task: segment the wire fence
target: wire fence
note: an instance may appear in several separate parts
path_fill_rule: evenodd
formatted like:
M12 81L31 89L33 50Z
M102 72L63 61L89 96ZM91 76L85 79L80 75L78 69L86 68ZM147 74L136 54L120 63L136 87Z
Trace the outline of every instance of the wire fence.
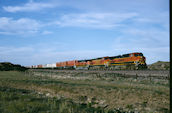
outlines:
M155 71L149 70L143 71L94 71L76 70L60 70L46 69L48 70L42 69L31 69L27 71L26 70L25 75L34 76L38 76L54 78L83 78L87 79L96 78L115 78L119 77L124 78L130 78L138 80L141 80L146 79L151 81L154 80L170 80L170 73L167 71Z

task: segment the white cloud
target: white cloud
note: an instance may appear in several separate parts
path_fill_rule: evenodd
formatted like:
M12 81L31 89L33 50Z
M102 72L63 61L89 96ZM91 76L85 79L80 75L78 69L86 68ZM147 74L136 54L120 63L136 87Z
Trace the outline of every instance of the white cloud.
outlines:
M130 38L123 36L124 37L119 37L114 39L114 42L111 48L112 49L104 50L97 50L91 49L93 50L88 49L80 50L63 49L66 48L70 48L70 45L69 45L65 43L57 42L45 43L41 43L34 45L27 46L21 47L15 47L10 46L6 47L0 46L0 61L8 61L14 63L18 63L24 65L33 65L42 64L53 63L61 61L65 61L70 60L95 58L105 56L112 56L129 53L134 52L143 52L147 59L147 63L149 64L155 62L159 60L164 61L169 61L169 47L167 46L162 45L160 46L156 45L154 46L155 41L150 38L145 39L147 40L141 38L137 40L132 38ZM162 37L163 33L159 36ZM154 45L152 47L151 43L152 44Z
M40 27L43 26L37 21L32 19L26 18L22 18L15 20L13 18L1 17L0 18L0 34L12 35L19 34L25 34L30 33L28 34L33 34L38 32Z
M35 50L31 47L19 47L7 46L9 47L5 46L0 46L0 52L1 50L0 54L1 58L0 56L0 62L12 62L12 63L24 65L25 63L32 60L31 58L30 60L30 56L33 52Z
M106 51L88 50L77 51L77 50L72 51L66 50L68 51L60 51L62 45L63 46L65 45L58 43L57 42L55 46L54 44L56 43L53 44L47 48L47 44L39 44L30 46L18 47L6 47L0 46L0 62L2 62L6 61L23 65L33 65L42 64L53 63L61 61L74 60L80 60L84 59L100 57L108 54L108 52Z
M22 52L27 52L25 51L29 52L27 51L33 51L33 48L31 47L17 47L19 48L15 47L9 47L11 46L7 47L2 47L4 46L0 47L0 51L1 51L0 55L5 55L9 54L20 53L25 54Z
M163 31L160 29L155 29L157 28L151 29L139 29L127 28L129 29L124 29L123 32L124 34L119 37L118 37L114 39L112 47L115 52L120 53L126 53L137 52L141 52L145 55L147 59L147 63L150 64L157 61L169 61L169 36L168 31Z
M169 12L165 11L161 12L163 11L156 13L152 15L147 16L139 15L139 17L134 19L133 20L138 24L143 26L144 25L150 26L151 23L151 25L155 24L153 25L157 24L162 27L166 29L169 29Z
M135 43L133 42L135 41L136 44L141 43L139 44L145 47L149 46L150 47L154 47L169 46L169 33L168 31L156 28L139 29L138 27L138 29L134 28L130 27L132 28L124 29L122 32L129 36L132 36L134 40L131 42ZM136 39L138 38L139 40ZM128 40L130 40L129 38Z
M16 19L4 17L0 17L0 34L8 35L19 34L23 34L28 33L30 34L39 33L39 32L44 35L50 34L53 32L45 30L44 31L40 31L42 27L49 26L51 27L55 25L62 27L79 27L84 28L103 29L107 29L118 28L118 32L119 31L123 29L130 28L125 31L130 32L132 32L136 34L138 32L137 29L135 31L131 31L131 30L134 25L138 26L138 24L140 28L149 26L148 25L148 24L153 26L151 27L155 27L152 24L156 23L158 25L164 26L164 28L168 30L168 22L162 20L163 20L167 19L165 18L164 17L161 21L157 19L158 20L154 21L153 18L144 18L138 14L136 13L80 13L76 14L67 14L60 17L59 19L50 21L48 22L40 22L36 20L27 18L24 18ZM161 15L166 15L166 17L168 16L166 13ZM144 30L139 32L145 33ZM128 22L129 24L129 25L127 24Z
M45 8L53 8L57 5L56 4L50 3L38 3L31 1L27 3L22 6L4 6L3 9L8 12L14 13L15 12L24 12L35 11L39 11Z
M45 31L42 32L43 35L46 35L54 33L53 32L45 30Z
M137 16L137 14L135 13L82 13L80 14L68 14L61 17L60 20L56 21L55 24L65 27L68 26L77 27L81 27L98 28L102 29L107 28L111 28L115 27L122 26L122 22L127 21L125 20L131 19Z

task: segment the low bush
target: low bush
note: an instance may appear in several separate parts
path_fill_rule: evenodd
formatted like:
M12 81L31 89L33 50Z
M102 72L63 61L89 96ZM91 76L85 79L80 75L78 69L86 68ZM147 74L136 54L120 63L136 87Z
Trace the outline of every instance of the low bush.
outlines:
M19 71L23 71L27 70L27 68L23 66L17 64L13 64L8 62L1 62L0 65L0 71L13 71L11 70Z

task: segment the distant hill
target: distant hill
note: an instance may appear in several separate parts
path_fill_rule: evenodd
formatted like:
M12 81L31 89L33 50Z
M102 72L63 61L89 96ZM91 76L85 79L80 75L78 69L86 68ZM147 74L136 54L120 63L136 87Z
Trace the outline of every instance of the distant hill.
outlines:
M18 71L24 71L28 69L26 68L25 67L18 64L13 64L9 62L0 62L0 71L9 71L13 70Z
M170 70L170 62L169 62L160 61L156 62L152 64L148 65L148 69L153 70Z

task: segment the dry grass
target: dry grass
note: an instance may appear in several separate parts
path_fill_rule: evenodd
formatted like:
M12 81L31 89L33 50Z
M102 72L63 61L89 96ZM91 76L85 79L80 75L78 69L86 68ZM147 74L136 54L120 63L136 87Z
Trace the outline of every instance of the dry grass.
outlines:
M86 76L76 75L81 79L74 79L75 75L71 74L66 77L63 76L63 73L56 73L53 78L53 75L46 74L45 73L43 77L41 73L35 73L34 75L17 72L0 72L0 86L6 86L21 89L33 90L39 93L44 94L51 97L56 97L60 98L62 97L70 99L78 103L84 103L89 104L90 102L92 107L103 107L106 109L118 109L126 111L153 112L169 112L169 97L170 99L168 81L159 81L157 82L146 80L124 79L122 78L109 78L107 79L99 77L90 79ZM45 75L50 75L46 77Z

